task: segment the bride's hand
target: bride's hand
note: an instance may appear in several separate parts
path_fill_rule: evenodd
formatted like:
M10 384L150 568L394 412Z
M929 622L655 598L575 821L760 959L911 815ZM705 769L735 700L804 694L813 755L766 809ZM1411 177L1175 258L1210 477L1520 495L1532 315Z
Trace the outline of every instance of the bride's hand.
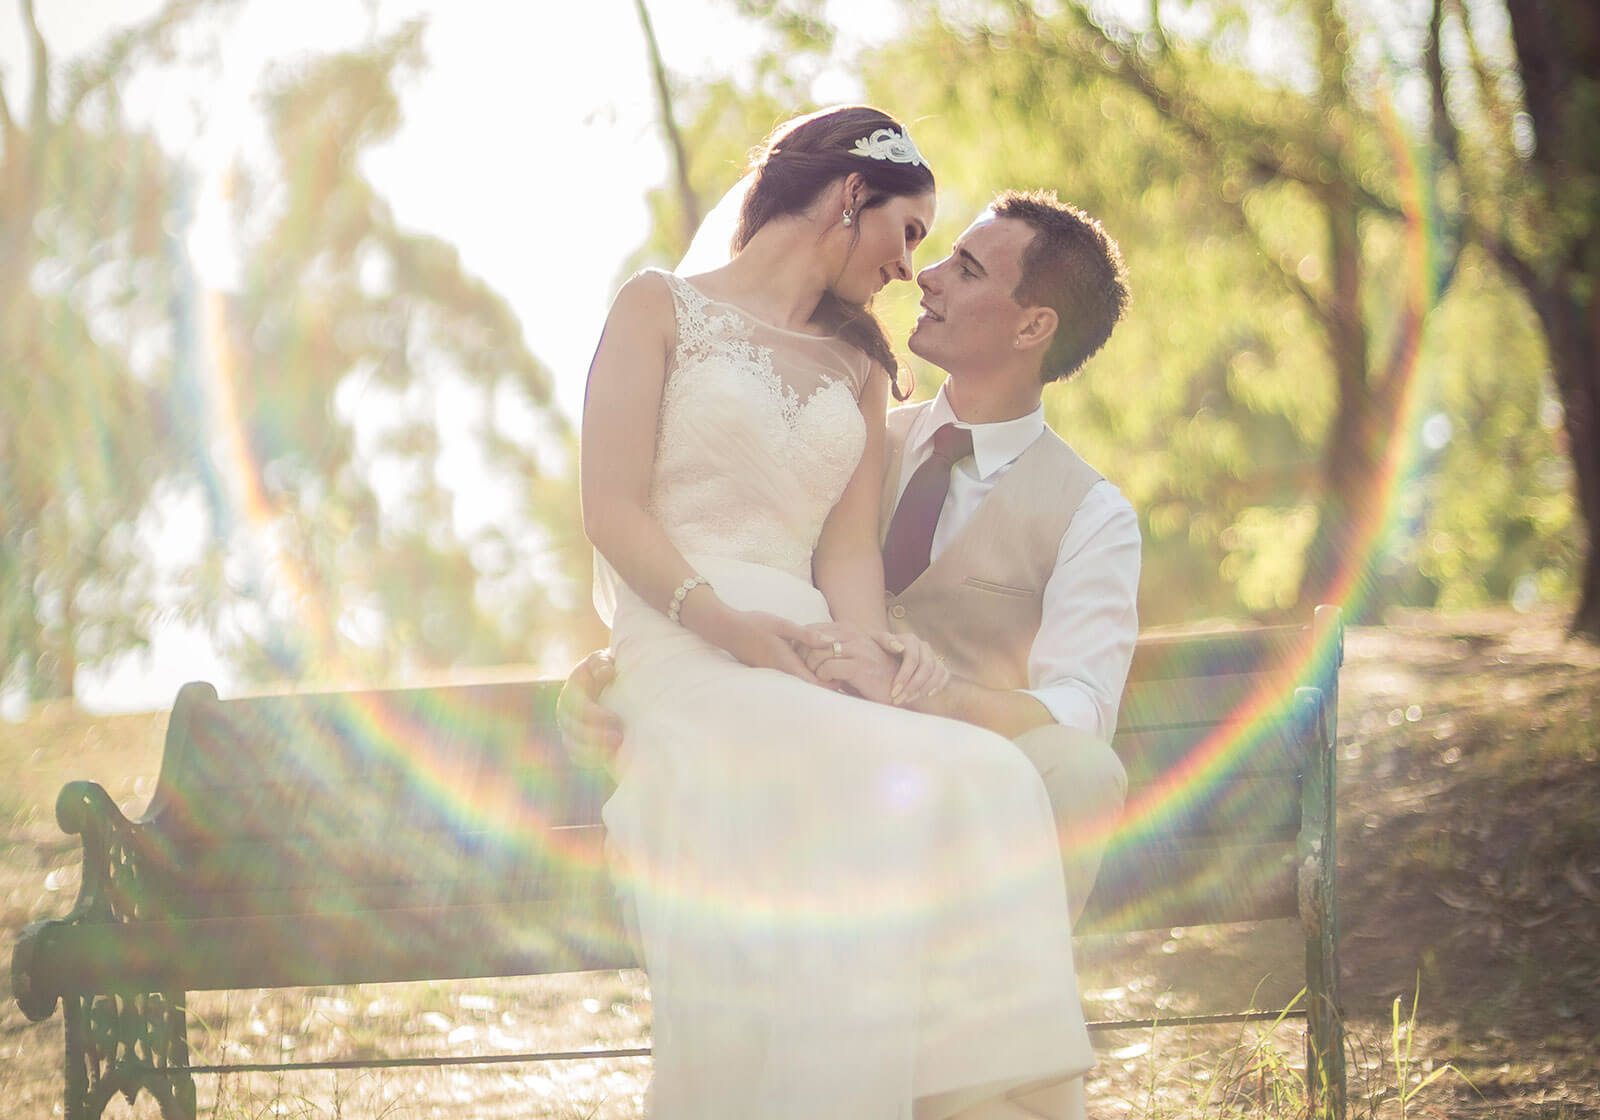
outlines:
M944 687L950 681L950 671L928 642L913 633L905 632L898 634L880 630L872 635L883 649L900 658L900 664L890 688L890 703L903 706L932 695Z
M753 667L775 668L815 684L831 688L835 686L819 680L807 665L803 654L820 640L808 629L779 616L763 612L734 610L728 612L711 637L720 646L742 662Z

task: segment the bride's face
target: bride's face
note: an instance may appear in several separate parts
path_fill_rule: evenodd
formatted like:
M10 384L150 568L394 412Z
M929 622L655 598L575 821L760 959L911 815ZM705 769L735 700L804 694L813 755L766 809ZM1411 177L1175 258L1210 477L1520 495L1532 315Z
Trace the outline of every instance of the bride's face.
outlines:
M912 262L913 251L923 242L934 218L936 201L932 191L917 195L892 197L881 205L864 210L856 217L855 226L859 233L846 255L843 268L832 287L836 295L853 303L864 304L892 280L910 281L915 274Z

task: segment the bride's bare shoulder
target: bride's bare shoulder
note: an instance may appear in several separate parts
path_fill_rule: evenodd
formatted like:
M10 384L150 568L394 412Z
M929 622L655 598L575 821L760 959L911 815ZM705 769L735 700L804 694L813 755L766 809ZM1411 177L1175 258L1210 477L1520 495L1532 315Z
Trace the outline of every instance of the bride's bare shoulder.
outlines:
M625 320L635 327L656 326L667 328L674 322L673 296L670 287L672 279L668 274L656 269L646 269L634 274L621 286L613 300L608 317L609 323Z

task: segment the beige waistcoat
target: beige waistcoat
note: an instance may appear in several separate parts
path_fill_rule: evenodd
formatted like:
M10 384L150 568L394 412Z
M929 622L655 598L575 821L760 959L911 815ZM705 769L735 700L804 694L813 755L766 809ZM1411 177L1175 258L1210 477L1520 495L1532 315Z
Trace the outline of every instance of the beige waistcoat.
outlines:
M1029 653L1041 621L1043 590L1055 567L1060 542L1083 499L1101 476L1048 428L1018 458L947 547L907 589L887 599L891 629L912 631L929 641L945 657L952 671L994 689L1027 689ZM927 405L895 409L889 414L885 480L879 542L893 512L907 434L916 415Z

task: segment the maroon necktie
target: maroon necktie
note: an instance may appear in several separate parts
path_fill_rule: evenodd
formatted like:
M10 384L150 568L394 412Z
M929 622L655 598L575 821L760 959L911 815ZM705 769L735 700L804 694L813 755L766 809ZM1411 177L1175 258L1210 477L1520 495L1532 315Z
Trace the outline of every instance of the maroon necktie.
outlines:
M972 453L971 431L948 422L934 433L932 455L916 469L908 483L892 516L883 547L886 588L890 593L899 594L928 567L933 535L947 494L951 468L956 461Z

